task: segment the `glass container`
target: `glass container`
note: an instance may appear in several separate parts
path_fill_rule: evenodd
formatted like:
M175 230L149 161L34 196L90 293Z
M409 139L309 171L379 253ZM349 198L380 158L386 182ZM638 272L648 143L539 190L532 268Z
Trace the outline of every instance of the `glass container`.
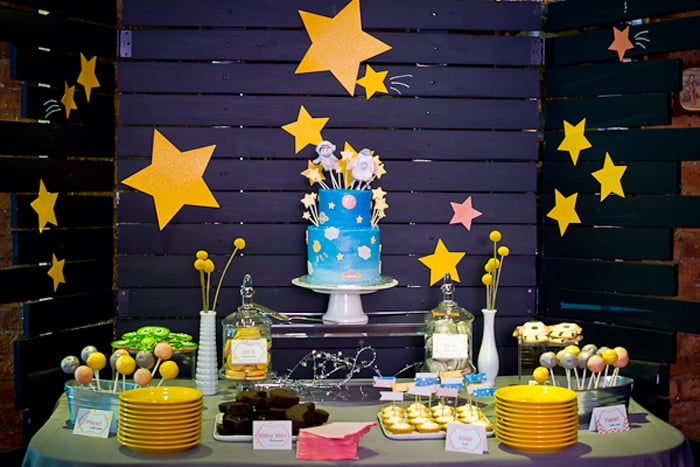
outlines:
M240 291L242 299L241 304L236 311L228 315L222 322L223 330L222 334L223 342L223 365L222 378L239 381L255 381L267 379L270 364L271 332L272 322L264 312L262 307L253 302L254 292L251 275L245 274Z
M454 285L449 274L446 274L441 287L442 295L442 301L425 316L425 358L424 363L425 371L432 372L457 371L465 375L477 372L472 362L473 348L472 331L474 316L453 300Z

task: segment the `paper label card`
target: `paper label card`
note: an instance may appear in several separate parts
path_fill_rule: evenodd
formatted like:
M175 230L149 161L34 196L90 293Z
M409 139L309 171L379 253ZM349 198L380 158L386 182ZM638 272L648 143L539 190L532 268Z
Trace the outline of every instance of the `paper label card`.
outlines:
M231 363L236 365L257 364L267 364L267 339L230 339L231 347Z
M625 406L621 404L611 406L601 407L597 407L593 409L589 426L590 431L596 431L601 434L606 434L618 432L629 431L629 421Z
M465 334L433 334L433 358L438 359L464 359L468 358L468 336Z
M477 425L458 423L448 423L445 441L445 450L448 451L469 453L476 454L481 454L488 452L487 437L484 425Z
M100 410L80 408L76 417L73 433L84 436L102 438L108 438L113 415L111 411Z
M291 420L266 421L260 420L253 420L253 449L264 450L292 450L292 424Z

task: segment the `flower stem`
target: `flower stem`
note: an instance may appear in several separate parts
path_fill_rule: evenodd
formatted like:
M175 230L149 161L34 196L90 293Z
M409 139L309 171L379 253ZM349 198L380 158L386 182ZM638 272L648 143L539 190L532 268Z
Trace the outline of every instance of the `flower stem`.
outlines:
M200 281L202 293L203 311L207 312L208 305L208 301L206 297L206 290L203 270L199 270L200 276Z
M222 283L228 269L233 259L238 251L238 247L234 247L234 249L229 258L223 270L219 280L212 305L212 309L216 311L216 306L218 299L219 294Z

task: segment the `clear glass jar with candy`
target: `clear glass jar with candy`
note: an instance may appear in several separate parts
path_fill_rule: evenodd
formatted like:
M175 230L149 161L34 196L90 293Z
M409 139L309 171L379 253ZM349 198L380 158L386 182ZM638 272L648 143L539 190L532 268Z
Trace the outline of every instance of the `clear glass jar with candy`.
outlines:
M223 330L222 334L223 342L223 366L221 375L224 379L239 381L259 381L267 378L270 364L271 332L272 322L260 306L253 302L254 292L251 275L245 274L240 291L242 299L241 304L236 311L228 315L222 322Z
M442 301L433 309L427 313L425 320L425 349L424 370L430 372L458 371L462 375L475 373L476 369L472 363L473 347L472 330L474 317L471 313L454 301L454 285L449 274L446 274L441 287Z

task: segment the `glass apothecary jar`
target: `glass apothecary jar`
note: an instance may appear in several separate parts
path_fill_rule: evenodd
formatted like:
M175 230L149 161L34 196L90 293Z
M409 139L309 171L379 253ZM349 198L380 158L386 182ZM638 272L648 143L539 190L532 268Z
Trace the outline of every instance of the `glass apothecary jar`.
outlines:
M222 334L223 342L223 365L221 376L226 379L240 381L255 381L267 379L270 364L271 332L272 322L264 312L262 308L253 302L254 292L251 275L245 274L240 291L242 299L241 304L236 311L228 315L222 322L223 330Z
M425 320L425 352L424 369L429 372L458 371L463 375L475 373L476 369L472 363L473 347L472 331L474 316L453 300L454 288L450 275L446 274L441 287L442 295L442 301L433 309L427 313Z

